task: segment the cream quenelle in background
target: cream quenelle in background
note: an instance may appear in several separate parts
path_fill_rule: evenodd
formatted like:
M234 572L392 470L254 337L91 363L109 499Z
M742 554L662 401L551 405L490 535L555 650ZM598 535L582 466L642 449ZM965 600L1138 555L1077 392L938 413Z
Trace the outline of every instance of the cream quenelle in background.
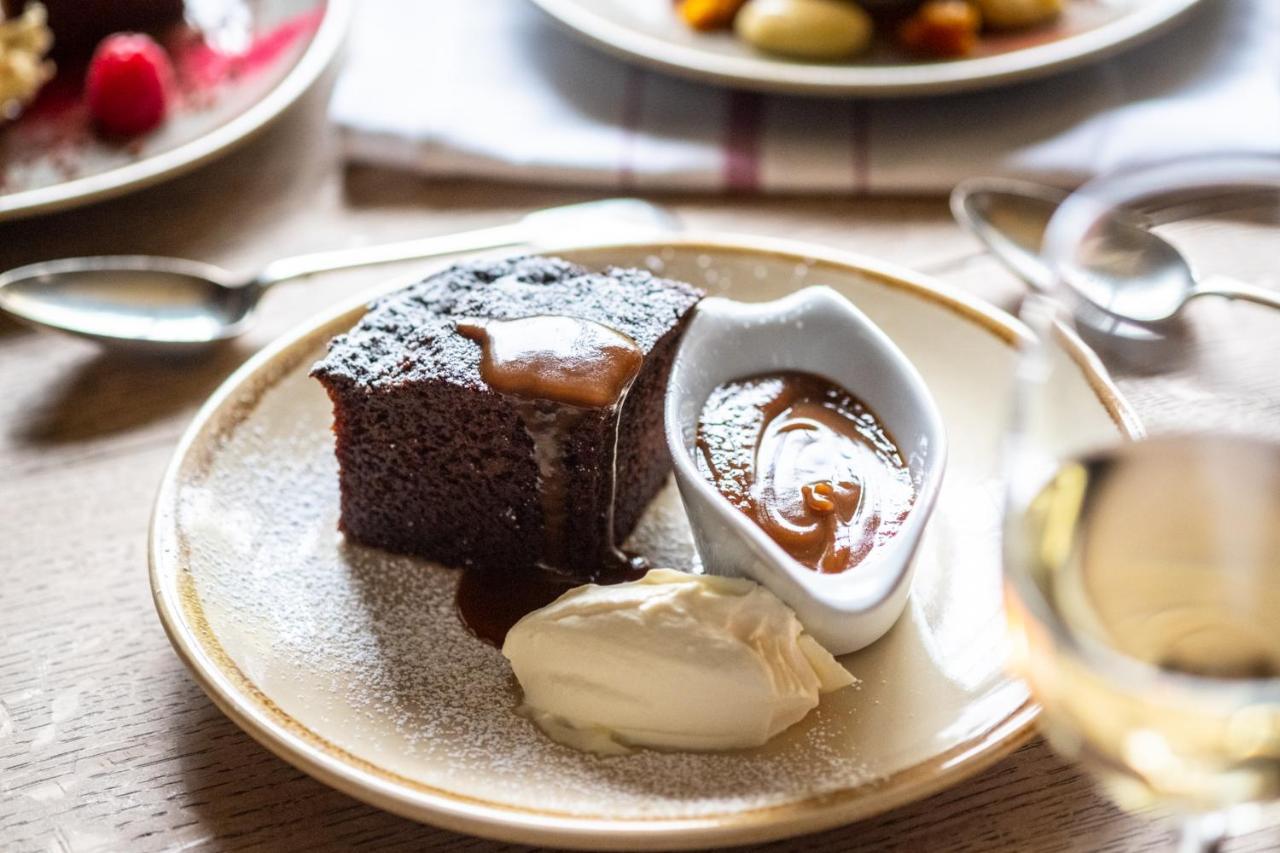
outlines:
M805 631L793 612L769 591L749 580L653 569L638 581L608 586L589 584L570 590L553 603L524 617L508 634L503 649L524 691L523 709L551 738L576 748L603 753L622 753L634 746L684 750L716 750L759 746L795 723L818 705L820 695L851 685L856 680Z

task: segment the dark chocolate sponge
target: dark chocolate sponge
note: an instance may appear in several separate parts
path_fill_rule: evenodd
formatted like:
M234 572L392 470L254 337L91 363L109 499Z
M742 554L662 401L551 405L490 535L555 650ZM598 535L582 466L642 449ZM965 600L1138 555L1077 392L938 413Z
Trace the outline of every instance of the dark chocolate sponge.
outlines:
M456 318L515 319L540 315L562 315L598 322L631 336L646 357L622 408L618 446L614 541L622 542L665 479L671 465L663 434L663 397L678 338L701 292L689 285L632 269L609 269L597 274L558 258L526 257L460 264L374 303L353 330L333 340L328 353L312 370L333 400L341 492L341 529L355 541L456 565L520 569L539 563L544 557L543 515L534 447L520 414L518 400L492 390L479 376L480 346L457 332ZM611 543L604 534L616 411L590 409L575 426L563 449L569 496L564 569L587 579L608 560Z

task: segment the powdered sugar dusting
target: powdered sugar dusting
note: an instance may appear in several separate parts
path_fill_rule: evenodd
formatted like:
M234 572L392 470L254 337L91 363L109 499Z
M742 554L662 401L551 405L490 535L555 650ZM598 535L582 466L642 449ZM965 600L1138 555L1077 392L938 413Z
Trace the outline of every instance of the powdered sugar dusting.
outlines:
M247 418L214 446L205 472L187 479L180 492L179 523L189 551L189 569L213 635L246 676L288 715L341 749L415 783L506 806L584 816L630 819L706 816L776 806L876 781L964 742L1000 720L1020 704L1025 695L999 678L998 575L985 568L961 591L944 581L939 549L925 542L912 610L882 643L842 661L864 684L829 695L808 718L761 749L718 754L637 753L609 758L584 754L556 744L516 712L520 691L499 651L469 635L456 615L453 596L460 573L445 567L354 545L337 534L337 480L326 396L307 376L305 357L253 406ZM662 565L691 568L695 557L675 488L670 485L658 498L629 544ZM949 617L937 597L970 596L963 622ZM977 556L994 566L989 542ZM967 647L940 648L940 636ZM962 535L943 526L943 540Z

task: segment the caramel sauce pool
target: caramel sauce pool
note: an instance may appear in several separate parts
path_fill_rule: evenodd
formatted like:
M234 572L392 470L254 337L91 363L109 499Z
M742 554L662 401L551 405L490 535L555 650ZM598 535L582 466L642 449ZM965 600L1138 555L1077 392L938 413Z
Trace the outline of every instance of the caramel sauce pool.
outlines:
M477 637L501 648L510 629L524 616L551 603L564 593L585 583L595 583L605 585L637 580L645 575L648 566L640 560L634 559L628 562L611 563L590 580L570 576L545 567L516 571L470 568L464 570L460 579L455 600L459 614L469 631Z
M817 375L801 372L780 372L731 381L716 387L704 405L698 420L696 465L704 478L802 565L822 573L839 573L858 565L875 546L896 534L915 500L915 488L898 447L874 413L847 390Z

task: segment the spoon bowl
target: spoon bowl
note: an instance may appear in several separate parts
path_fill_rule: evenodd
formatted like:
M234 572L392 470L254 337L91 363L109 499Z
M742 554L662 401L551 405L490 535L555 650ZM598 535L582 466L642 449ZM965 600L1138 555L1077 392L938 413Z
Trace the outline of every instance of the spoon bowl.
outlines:
M176 259L141 256L104 256L67 259L30 265L0 275L0 309L30 324L120 346L153 347L160 345L174 349L197 349L238 335L247 327L257 301L255 289L243 282L235 283L230 273L213 265Z
M1171 322L1196 291L1197 275L1180 251L1157 234L1111 216L1100 219L1097 227L1088 234L1078 250L1079 264L1070 270L1064 270L1060 279L1091 307L1119 319L1145 326L1157 326Z
M997 258L1037 291L1048 292L1053 289L1053 274L1040 256L1044 236L1052 216L1069 195L1056 187L1010 179L977 178L963 181L951 193L950 204L954 218L989 248Z

